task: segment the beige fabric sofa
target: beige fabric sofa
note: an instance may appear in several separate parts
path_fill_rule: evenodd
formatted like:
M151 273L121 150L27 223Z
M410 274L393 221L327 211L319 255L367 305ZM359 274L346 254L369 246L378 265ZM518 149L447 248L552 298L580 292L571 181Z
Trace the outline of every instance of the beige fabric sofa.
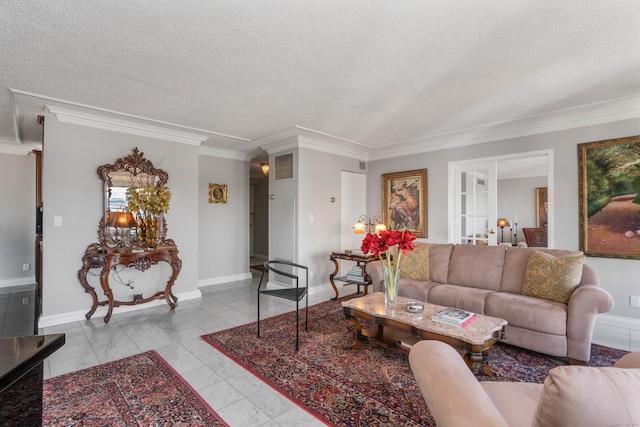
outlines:
M427 268L428 279L421 280L401 278L398 284L398 295L439 305L459 308L507 320L506 337L503 342L549 355L568 357L571 364L585 364L590 358L592 333L597 315L612 310L613 300L610 294L600 287L599 279L595 271L587 265L583 264L578 284L572 292L567 304L522 294L528 263L533 251L540 251L558 258L582 256L581 252L536 248L525 248L505 246L458 245L450 244L418 244L415 250L404 257L402 262L409 261L409 256L414 257L411 262L415 263L417 255L424 254L420 260ZM384 291L382 268L379 261L367 263L366 270L372 281L373 291Z
M562 366L551 369L544 384L490 381L478 382L458 353L449 345L436 341L422 341L414 345L409 355L410 365L421 391L438 427L464 427L468 426L487 427L521 426L556 427L579 426L583 427L622 426L640 426L640 352L630 353L621 358L613 367L601 368L581 366Z

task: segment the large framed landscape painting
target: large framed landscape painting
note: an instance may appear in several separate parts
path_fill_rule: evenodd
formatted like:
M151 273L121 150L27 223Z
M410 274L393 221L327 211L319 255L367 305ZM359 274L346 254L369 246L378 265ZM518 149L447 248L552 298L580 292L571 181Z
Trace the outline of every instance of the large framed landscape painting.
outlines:
M382 210L383 222L390 230L408 230L420 238L428 238L427 227L427 169L391 173L382 175L382 194L383 206Z
M640 136L578 144L579 171L580 237L580 248L587 256L640 259Z

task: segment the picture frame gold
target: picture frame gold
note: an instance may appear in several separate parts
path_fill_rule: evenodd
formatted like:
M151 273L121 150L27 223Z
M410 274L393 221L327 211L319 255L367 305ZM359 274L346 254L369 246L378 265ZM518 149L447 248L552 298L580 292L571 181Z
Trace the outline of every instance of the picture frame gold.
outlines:
M545 227L548 222L548 187L539 187L534 190L536 190L536 227L538 228Z
M227 184L221 184L209 183L209 203L226 204L227 202Z
M428 238L427 197L427 168L393 173L382 174L382 212L383 222L390 230L408 230L420 238Z
M579 200L579 247L587 256L632 259L640 259L640 166L640 136L633 136L578 144Z

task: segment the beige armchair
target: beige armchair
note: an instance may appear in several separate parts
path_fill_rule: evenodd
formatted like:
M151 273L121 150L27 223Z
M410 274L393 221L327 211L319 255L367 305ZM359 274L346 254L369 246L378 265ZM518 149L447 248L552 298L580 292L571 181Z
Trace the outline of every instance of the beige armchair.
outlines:
M640 425L640 352L630 353L621 358L613 367L600 368L583 366L564 366L552 368L544 384L490 381L478 382L457 351L447 344L437 341L422 341L414 345L409 355L410 364L418 385L438 427L464 427L468 426L483 427L528 426L544 427L591 426L629 426Z

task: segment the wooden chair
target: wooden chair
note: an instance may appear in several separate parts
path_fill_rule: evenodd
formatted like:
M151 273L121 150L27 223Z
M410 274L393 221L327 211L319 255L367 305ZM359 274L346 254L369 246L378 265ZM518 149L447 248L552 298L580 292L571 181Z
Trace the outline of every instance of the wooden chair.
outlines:
M523 228L522 230L528 247L548 247L547 232L547 227L541 227L539 228Z
M308 330L308 267L283 260L269 260L264 262L264 268L260 280L258 288L257 315L257 336L260 337L260 295L268 295L296 302L296 351L298 351L299 341L299 303L302 298L306 297L305 317L305 330ZM270 272L292 279L291 281L294 286L272 289L262 289L262 284L266 272L267 282L269 277ZM303 270L305 275L304 286L300 286L298 275L293 273Z

